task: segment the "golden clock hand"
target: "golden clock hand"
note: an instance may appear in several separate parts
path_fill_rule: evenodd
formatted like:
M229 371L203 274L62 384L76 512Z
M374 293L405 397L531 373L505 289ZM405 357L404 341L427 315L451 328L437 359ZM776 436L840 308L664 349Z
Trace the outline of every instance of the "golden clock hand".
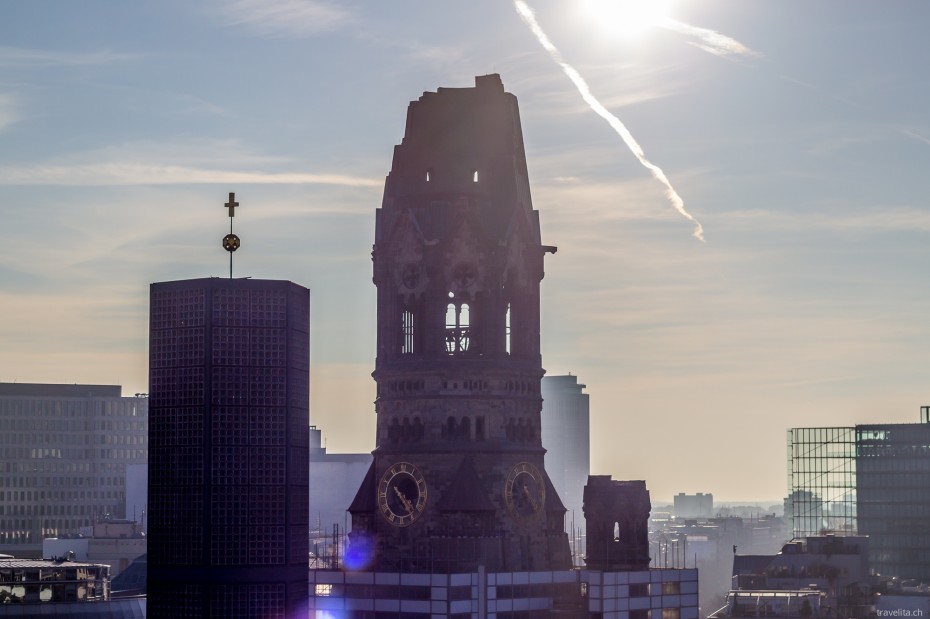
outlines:
M412 515L414 510L412 502L395 486L394 490L397 495L406 508L408 513Z
M522 488L525 496L531 504L534 512L538 510L538 504L533 497L530 492L527 486L523 484Z

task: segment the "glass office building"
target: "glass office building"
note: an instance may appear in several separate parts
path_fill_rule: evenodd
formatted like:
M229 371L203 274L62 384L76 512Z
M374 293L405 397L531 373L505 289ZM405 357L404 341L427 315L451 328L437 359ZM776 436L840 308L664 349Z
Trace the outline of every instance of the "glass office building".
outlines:
M856 502L855 429L850 427L823 427L819 428L793 428L788 430L788 458L789 494L785 512L790 521L789 525L795 537L817 536L827 532L854 533L856 528Z
M872 568L878 573L930 582L930 423L918 424L884 424L856 426L856 463L858 519L858 533L870 536Z
M930 582L930 406L921 408L921 424L867 424L842 428L794 428L788 431L788 457L789 491L786 512L792 522L793 535L799 537L829 533L844 533L870 536L870 567L880 575Z

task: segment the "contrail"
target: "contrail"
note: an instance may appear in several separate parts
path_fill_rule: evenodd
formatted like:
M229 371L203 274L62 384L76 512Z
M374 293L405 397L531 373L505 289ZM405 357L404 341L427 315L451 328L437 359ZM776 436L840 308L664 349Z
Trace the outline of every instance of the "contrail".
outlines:
M644 167L650 171L653 177L666 187L665 195L680 214L696 225L693 234L700 241L705 242L702 225L684 208L684 202L672 186L663 170L648 160L643 150L623 123L596 99L585 81L576 70L563 59L560 53L539 25L531 8L522 0L513 0L515 8L523 21L530 29L539 42L572 82L591 109L608 122Z
M712 54L720 56L739 55L754 57L759 57L760 54L736 40L713 30L690 25L673 19L664 19L658 25L664 28L699 39L700 43L694 43L698 47Z

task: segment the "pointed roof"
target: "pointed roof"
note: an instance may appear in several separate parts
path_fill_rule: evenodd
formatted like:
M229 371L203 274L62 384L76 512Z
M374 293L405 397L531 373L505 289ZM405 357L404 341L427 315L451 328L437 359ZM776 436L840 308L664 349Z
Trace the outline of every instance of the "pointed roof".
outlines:
M449 488L440 501L438 507L441 512L494 512L497 508L489 498L483 483L474 468L471 458L466 456L462 461Z
M358 513L373 513L376 508L376 503L375 499L377 487L375 476L375 464L373 461L369 469L364 478L355 497L347 511L353 514Z
M566 513L567 509L562 502L554 486L551 481L547 472L543 471L545 479L546 498L545 505L547 512L558 512L562 514Z

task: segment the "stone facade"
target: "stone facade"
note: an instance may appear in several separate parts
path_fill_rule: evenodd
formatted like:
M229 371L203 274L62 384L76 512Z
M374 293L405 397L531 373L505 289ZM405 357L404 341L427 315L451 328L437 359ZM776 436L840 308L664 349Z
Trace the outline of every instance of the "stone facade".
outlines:
M539 294L544 254L555 249L541 245L538 214L532 207L516 97L505 92L498 75L476 77L476 86L426 93L409 107L404 140L397 146L377 218L372 277L378 290L377 397L377 434L373 465L350 508L352 527L349 562L374 569L431 572L471 571L483 566L492 570L547 570L571 565L564 523L565 509L545 472L540 427L540 380L543 374L539 345Z

